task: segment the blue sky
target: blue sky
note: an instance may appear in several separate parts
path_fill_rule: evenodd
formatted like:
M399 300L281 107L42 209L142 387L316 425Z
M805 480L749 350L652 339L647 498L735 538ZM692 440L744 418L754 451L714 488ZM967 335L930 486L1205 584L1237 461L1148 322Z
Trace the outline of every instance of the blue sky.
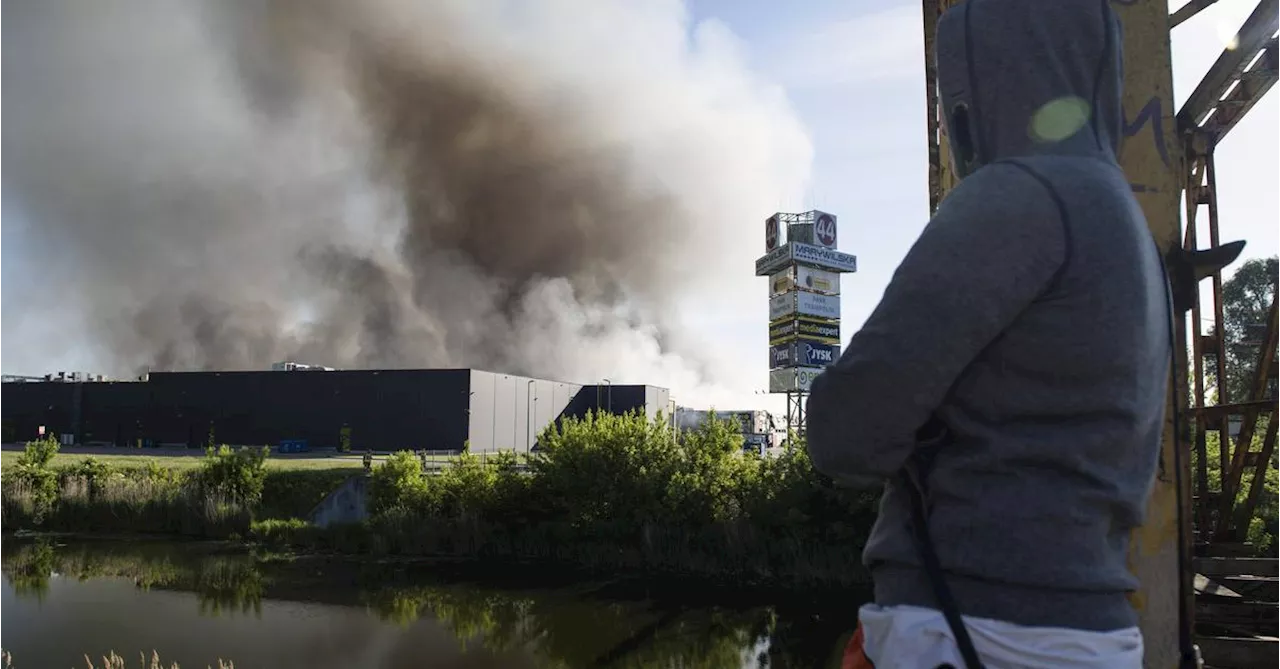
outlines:
M918 4L886 0L854 3L831 1L783 4L735 2L731 0L693 0L691 7L696 17L722 21L743 40L750 66L786 89L789 99L810 134L814 150L810 189L805 201L790 204L792 212L816 207L840 215L840 248L859 257L859 273L843 278L843 337L846 341L872 311L897 265L927 221L923 52ZM1280 245L1280 131L1280 97L1272 90L1217 148L1216 163L1222 240L1247 239L1245 258L1275 255ZM1180 106L1257 3L1250 0L1221 0L1173 31L1174 96ZM1171 11L1184 1L1174 0Z
M697 18L724 21L744 42L751 66L783 86L810 133L815 151L809 201L793 204L793 209L820 208L840 215L840 248L859 256L859 274L845 277L843 303L846 339L869 314L894 269L926 221L923 79L923 54L918 4L885 0L865 2L747 3L730 0L693 0L691 7ZM1224 240L1248 239L1247 257L1274 255L1280 245L1277 229L1280 207L1276 184L1280 182L1280 97L1273 90L1231 133L1217 151L1220 217ZM1250 0L1222 0L1173 31L1175 96L1180 105L1222 50L1226 40L1257 5Z
M844 279L844 340L871 312L896 266L927 220L924 85L919 4L900 0L812 0L794 3L691 0L686 4L691 39L713 27L717 44L730 43L756 81L778 89L810 145L788 159L803 160L812 149L812 162L782 172L808 173L804 187L776 201L777 210L798 212L816 207L840 216L840 248L859 257L859 272ZM1280 165L1280 100L1274 90L1233 132L1217 152L1223 239L1248 239L1247 258L1274 254L1280 245L1278 237ZM5 341L3 366L6 373L39 373L53 369L96 370L94 355L78 336L57 323L23 322L22 299L58 300L58 295L38 295L29 277L39 277L32 260L49 251L24 244L21 225L7 200L4 204L3 280L6 323ZM683 314L693 329L750 362L749 383L765 387L765 280L751 277L751 256L730 262L759 295L758 310L735 302L731 308ZM1256 3L1246 0L1222 0L1174 32L1175 96L1181 103ZM765 203L758 212L733 212L752 248L762 249L763 219L771 212ZM595 31L597 42L582 38L588 48L608 44L609 31L583 25L581 32ZM773 147L751 155L790 155ZM579 26L559 26L566 41ZM624 76L640 62L619 65ZM791 136L783 129L768 141ZM653 34L664 39L669 33L657 28ZM665 21L666 9L651 12ZM749 122L770 117L763 111ZM617 17L602 10L600 16Z
M869 314L897 264L927 220L923 54L918 6L914 3L880 1L862 3L825 2L809 4L809 12L797 16L748 14L738 19L746 4L721 1L704 3L746 41L753 66L786 89L794 107L809 130L815 152L806 201L791 204L793 211L817 208L839 215L841 249L859 256L859 273L843 278L844 338L848 337ZM702 2L693 3L697 10L705 9Z

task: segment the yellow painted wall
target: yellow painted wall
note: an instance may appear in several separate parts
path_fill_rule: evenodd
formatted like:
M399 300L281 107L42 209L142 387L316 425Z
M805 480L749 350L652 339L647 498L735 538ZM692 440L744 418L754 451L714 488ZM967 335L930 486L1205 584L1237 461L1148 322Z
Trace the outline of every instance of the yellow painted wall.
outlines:
M1164 251L1181 244L1179 200L1183 184L1182 152L1175 126L1167 2L1163 0L1113 0L1112 5L1124 26L1125 72L1125 139L1121 148L1120 161L1142 206L1153 234ZM1159 469L1145 525L1133 534L1129 564L1143 584L1132 600L1140 615L1147 649L1145 667L1173 669L1178 666L1178 612L1181 605L1178 596L1178 530L1179 514L1175 486L1173 412L1171 407L1166 413L1166 424ZM1186 360L1184 346L1175 351L1175 370L1185 370ZM1183 459L1183 480L1190 482L1189 457ZM1174 378L1186 378L1185 371L1174 371Z

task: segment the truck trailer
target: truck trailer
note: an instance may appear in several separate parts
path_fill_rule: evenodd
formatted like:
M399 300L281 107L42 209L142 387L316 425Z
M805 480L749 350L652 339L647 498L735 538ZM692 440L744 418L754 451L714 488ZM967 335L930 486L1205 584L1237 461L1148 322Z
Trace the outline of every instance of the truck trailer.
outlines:
M762 410L711 410L677 407L674 418L675 427L679 432L695 430L704 425L712 415L716 420L733 422L738 427L744 439L743 450L752 450L762 454L769 449L779 446L781 441L776 424L771 414Z

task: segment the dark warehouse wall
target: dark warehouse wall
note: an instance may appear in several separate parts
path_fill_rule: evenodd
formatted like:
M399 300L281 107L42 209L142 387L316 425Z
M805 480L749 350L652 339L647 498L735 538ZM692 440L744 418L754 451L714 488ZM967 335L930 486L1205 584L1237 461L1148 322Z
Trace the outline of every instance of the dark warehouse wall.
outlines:
M40 424L53 434L74 433L78 443L134 444L140 439L159 445L201 446L208 443L211 431L216 442L243 445L274 445L285 439L306 439L313 448L332 448L338 444L343 425L350 426L353 448L386 450L406 448L460 449L466 439L469 370L381 370L377 371L152 373L146 382L28 382L3 384L3 421L8 441L33 439Z
M285 439L306 439L313 449L337 447L343 425L350 427L353 448L387 450L424 447L429 440L441 449L460 448L466 437L468 370L380 370L376 371L232 372L152 374L149 383L155 396L167 398L167 402L155 402L151 430L157 442L206 443L210 424L217 442L237 444L276 444Z
M238 445L278 445L282 440L303 439L315 450L337 447L344 425L350 428L353 449L393 450L397 449L460 450L469 438L474 451L535 448L537 436L546 425L567 416L581 417L596 409L619 413L639 409L651 415L665 408L666 391L649 386L588 386L464 370L295 371L152 373L146 382L15 382L3 384L3 422L6 442L34 439L41 424L50 435L73 434L76 443L202 447L210 442Z
M37 438L39 426L44 426L48 434L56 435L73 432L72 402L75 384L46 382L0 383L0 421L3 425L3 442L25 441Z
M152 389L149 384L137 382L110 382L106 383L78 383L82 397L80 407L78 441L86 444L107 443L120 446L135 445L141 440L149 439L148 430L152 420Z

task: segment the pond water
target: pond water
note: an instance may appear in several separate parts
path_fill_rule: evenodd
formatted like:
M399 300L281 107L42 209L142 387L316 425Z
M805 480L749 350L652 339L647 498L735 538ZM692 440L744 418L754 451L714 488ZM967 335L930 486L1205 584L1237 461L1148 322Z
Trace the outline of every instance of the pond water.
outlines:
M555 578L531 569L485 568L398 562L361 562L256 556L226 545L14 537L4 537L1 645L12 657L12 669L86 667L85 654L97 661L111 650L122 655L130 668L138 665L140 650L190 669L217 666L218 659L233 661L237 669L409 668L634 667L836 667L859 600L846 596L835 602L793 596L768 602L731 592Z

